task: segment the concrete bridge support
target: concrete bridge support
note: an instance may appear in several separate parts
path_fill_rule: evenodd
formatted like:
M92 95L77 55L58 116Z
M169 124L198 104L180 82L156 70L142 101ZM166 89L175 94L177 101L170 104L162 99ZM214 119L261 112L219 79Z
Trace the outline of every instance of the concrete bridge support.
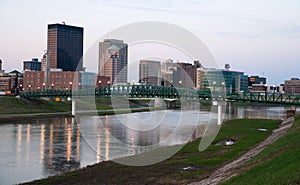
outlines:
M75 116L76 114L76 103L75 99L72 99L72 116Z
M163 98L155 98L154 101L154 107L164 107L164 102Z
M290 107L286 112L286 118L293 117L296 115L296 107L297 106L294 105L290 106Z
M213 101L213 106L217 106L217 125L221 125L222 123L222 103L221 102Z
M166 101L167 104L167 108L170 109L175 109L176 107L176 101Z

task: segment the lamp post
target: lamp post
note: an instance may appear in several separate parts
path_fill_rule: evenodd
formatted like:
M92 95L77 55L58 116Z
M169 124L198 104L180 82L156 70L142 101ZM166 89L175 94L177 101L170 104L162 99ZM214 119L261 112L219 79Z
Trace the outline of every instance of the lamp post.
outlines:
M214 80L213 85L213 94L215 97L215 90L216 82Z
M72 82L69 82L70 88L71 92L72 90Z
M46 90L45 85L47 84L43 83L42 86L43 84L43 90Z
M180 79L179 81L180 89L181 87L182 81Z
M101 85L102 81L100 79L98 82L98 86L101 87Z
M268 85L266 84L264 85L265 89L264 88L265 92L265 101L267 101L267 91Z
M222 90L221 95L224 95L224 97L223 97L225 100L225 94L226 90L225 84L224 80L222 83L221 81Z
M21 83L20 86L20 91L23 91L23 87L22 89L23 85Z
M30 92L31 90L31 85L29 83L28 88Z
M54 86L53 82L51 85L53 91Z
M226 82L221 82L222 87L222 91L224 91L225 83Z
M107 84L109 87L111 82L109 81L108 81Z

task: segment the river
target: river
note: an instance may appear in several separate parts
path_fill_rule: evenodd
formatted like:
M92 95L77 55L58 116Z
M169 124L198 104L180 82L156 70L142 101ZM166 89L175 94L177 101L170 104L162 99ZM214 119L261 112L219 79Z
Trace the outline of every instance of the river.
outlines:
M188 114L178 111L153 111L128 114L96 117L97 116L85 116L81 117L75 121L74 118L60 118L38 119L27 121L21 121L10 123L0 125L0 184L14 184L29 181L63 173L72 170L77 169L103 161L138 154L142 152L166 146L171 146L188 142L196 125L200 126L212 118L210 112L188 112ZM226 114L225 119L244 118L255 118L284 119L285 115L285 107L266 107L258 106L256 107L234 107L231 111Z

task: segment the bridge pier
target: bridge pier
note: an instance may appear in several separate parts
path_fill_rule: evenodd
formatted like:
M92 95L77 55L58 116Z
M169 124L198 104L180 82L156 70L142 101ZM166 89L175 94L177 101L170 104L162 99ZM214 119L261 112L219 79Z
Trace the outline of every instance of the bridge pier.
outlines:
M222 124L222 103L221 102L213 101L213 106L217 106L217 124L218 126Z
M286 112L286 118L293 117L296 115L296 107L297 106L294 105L290 106L290 107Z
M72 116L74 117L76 114L76 103L75 99L72 99Z
M154 101L154 107L164 107L164 102L163 98L155 98Z
M175 109L176 107L176 101L168 101L167 104L167 108L170 109Z

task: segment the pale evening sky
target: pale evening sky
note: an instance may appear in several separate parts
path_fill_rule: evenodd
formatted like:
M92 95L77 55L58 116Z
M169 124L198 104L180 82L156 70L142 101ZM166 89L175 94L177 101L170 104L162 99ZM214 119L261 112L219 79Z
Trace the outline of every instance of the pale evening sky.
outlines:
M292 77L300 77L300 0L254 0L250 1L230 0L146 0L129 0L125 1L117 0L112 1L100 0L73 1L69 0L63 1L56 0L48 1L29 0L25 1L3 0L0 3L0 17L1 21L0 34L0 58L3 62L3 68L7 71L15 69L22 70L22 61L36 57L40 59L46 47L47 31L47 24L66 22L67 24L84 27L84 52L97 40L108 32L118 27L128 24L141 21L160 21L175 24L190 31L200 38L208 47L212 51L221 67L226 63L231 63L232 69L244 71L247 75L265 75L270 85L282 83Z

